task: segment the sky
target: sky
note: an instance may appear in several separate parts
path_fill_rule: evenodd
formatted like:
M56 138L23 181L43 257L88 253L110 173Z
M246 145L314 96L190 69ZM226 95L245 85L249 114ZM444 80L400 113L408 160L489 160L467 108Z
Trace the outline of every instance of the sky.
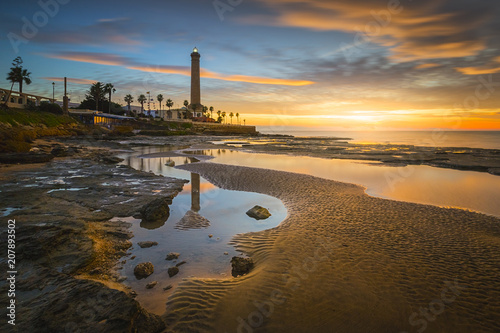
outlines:
M14 57L21 56L32 77L32 85L23 86L23 91L51 97L54 81L56 99L62 99L63 89L62 78L67 76L71 102L81 102L92 82L112 83L117 88L113 100L124 105L123 98L126 94L139 95L150 91L153 98L159 94L174 101L174 109L190 98L190 54L196 45L201 55L202 76L201 80L202 104L230 113L239 113L247 124L272 127L307 127L325 130L419 130L440 129L463 130L500 130L500 3L496 0L311 0L307 1L293 0L154 0L132 1L31 0L12 2L2 8L0 18L0 88L11 88L6 76Z

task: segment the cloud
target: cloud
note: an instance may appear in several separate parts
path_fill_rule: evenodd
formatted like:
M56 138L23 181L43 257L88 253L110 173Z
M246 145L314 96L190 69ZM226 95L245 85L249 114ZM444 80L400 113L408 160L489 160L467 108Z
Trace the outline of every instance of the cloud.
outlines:
M461 73L467 75L477 75L490 74L494 74L500 72L500 66L497 64L492 64L487 66L467 67L456 67L455 69ZM500 57L497 57L492 60L497 63L500 63Z
M336 30L355 34L352 45L372 43L387 47L392 51L391 59L398 61L411 61L424 59L454 58L475 55L486 48L487 42L491 36L482 35L481 30L486 24L495 19L492 14L494 8L490 1L478 1L471 10L470 3L460 1L436 0L423 0L403 3L398 0L383 1L369 0L353 0L349 1L337 0L324 1L320 0L303 1L295 0L261 0L274 11L274 15L256 15L238 18L240 23L294 27L325 31Z
M425 69L434 68L442 65L435 63L422 63L424 64L420 64L415 67L415 69Z
M89 85L94 83L98 81L94 80L85 79L73 78L67 78L67 82L70 83L78 84ZM61 77L43 77L40 79L42 79L54 82L54 81L59 82L63 82L65 78Z
M191 69L187 66L172 66L164 65L154 66L140 63L128 58L112 54L102 53L78 52L64 52L55 54L44 54L44 56L51 58L112 66L122 66L134 70L145 72L172 74L182 75L187 76L191 76ZM200 77L227 81L274 85L297 86L302 86L314 84L315 82L306 80L284 79L262 77L242 75L231 75L213 72L205 69L201 69Z

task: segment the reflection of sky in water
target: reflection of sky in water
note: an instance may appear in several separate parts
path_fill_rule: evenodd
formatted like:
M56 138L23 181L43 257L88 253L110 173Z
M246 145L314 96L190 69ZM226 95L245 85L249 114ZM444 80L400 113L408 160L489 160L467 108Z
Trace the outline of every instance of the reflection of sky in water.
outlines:
M216 158L210 161L218 163L247 166L308 174L328 179L358 184L366 187L368 194L391 199L444 206L459 207L478 211L493 215L500 216L500 206L497 201L500 196L500 177L481 172L465 171L414 165L402 167L392 167L382 165L378 162L370 162L283 155L277 155L241 152L236 151L230 152L219 149L214 151Z
M234 235L245 232L258 231L274 227L285 219L287 212L281 201L275 198L261 194L238 191L230 191L221 189L200 177L199 186L192 186L192 175L189 171L180 170L164 165L170 161L174 161L176 166L190 162L194 159L182 156L154 158L138 158L139 155L168 151L168 148L145 147L137 149L136 153L120 156L126 160L122 163L144 171L152 171L157 174L190 180L184 187L182 192L177 195L170 206L170 216L166 222L153 224L130 218L127 220L132 223L131 230L135 236L131 239L133 244L132 255L137 257L133 260L128 259L121 273L128 278L126 282L138 293L137 300L149 310L159 314L164 313L166 300L173 290L164 292L163 288L171 284L175 287L182 279L191 276L213 278L231 278L230 257L240 254L229 243ZM184 230L175 229L176 225L190 209L196 211L211 222L208 228ZM145 279L137 280L133 274L133 269L139 262L151 261L155 267L155 273ZM269 209L272 215L268 220L256 221L244 213L255 205L260 205ZM182 261L188 262L179 267L180 273L172 278L168 276L167 269ZM160 245L142 249L136 244L141 241L156 241ZM177 252L181 254L177 261L166 261L165 257L170 252ZM152 289L145 289L145 284L158 280L158 285ZM214 236L209 239L209 233Z

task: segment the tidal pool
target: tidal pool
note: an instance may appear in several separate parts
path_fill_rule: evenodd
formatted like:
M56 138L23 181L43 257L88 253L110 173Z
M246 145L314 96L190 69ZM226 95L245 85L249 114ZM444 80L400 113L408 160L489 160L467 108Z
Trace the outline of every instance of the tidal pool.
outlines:
M154 157L157 153L168 152L171 148L151 147L141 147L133 153L122 155L125 161L121 163L143 171L151 171L157 174L189 180L182 192L177 195L170 206L170 215L166 222L155 224L145 223L133 218L118 218L132 224L130 229L133 233L131 253L122 269L121 274L127 277L125 283L138 293L137 300L148 310L157 314L164 314L166 301L177 284L184 278L190 277L213 278L232 278L230 261L232 257L241 254L229 243L235 234L263 230L275 227L286 218L287 210L280 200L263 194L224 190L217 187L198 175L166 165L173 162L177 165L198 161L190 156ZM154 266L154 273L145 279L137 280L132 272L138 263L151 261ZM259 205L268 209L272 216L265 220L258 221L247 216L245 212L255 205ZM203 222L193 226L182 222L186 214L200 218ZM179 273L170 278L167 269L183 261L187 262L179 267ZM141 248L136 244L143 241L156 241L159 245L148 248ZM166 261L166 256L170 252L180 253L178 260ZM153 289L146 289L146 285L154 281L159 282ZM174 288L167 290L162 290L170 284Z

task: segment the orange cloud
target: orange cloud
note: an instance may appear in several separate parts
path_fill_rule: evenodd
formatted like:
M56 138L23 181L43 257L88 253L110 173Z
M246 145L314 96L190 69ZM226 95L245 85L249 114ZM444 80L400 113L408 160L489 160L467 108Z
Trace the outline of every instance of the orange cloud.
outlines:
M67 78L67 82L70 83L81 84L88 85L97 82L96 80L83 79L73 78ZM64 78L60 77L42 77L42 79L50 81L63 82L64 80Z
M124 66L128 69L136 70L146 72L173 74L191 76L191 71L190 67L184 66L170 66L164 65L156 66L152 66L136 63L126 58L112 54L77 52L70 52L61 54L50 54L45 56L51 58L98 64L112 66ZM201 69L201 77L227 81L240 82L274 85L301 86L314 84L316 82L304 80L281 79L242 75L230 75L208 71L209 70Z
M459 67L455 68L455 69L463 74L468 75L475 75L492 74L500 72L500 67L495 67L495 65L489 65L491 66L471 67ZM500 57L497 57L493 59L496 62L500 62Z
M448 13L439 13L440 1L420 1L411 5L397 1L381 2L382 5L376 5L373 1L365 0L352 0L348 2L339 0L324 1L320 0L303 1L295 0L267 0L264 2L278 12L278 17L251 16L242 18L240 22L253 24L298 27L314 30L337 30L356 34L352 43L355 47L368 43L376 43L390 48L393 52L392 58L399 61L410 61L423 59L461 57L474 55L485 49L486 45L484 41L479 39L470 40L470 32L483 24L485 19L481 17L473 17L465 21L462 19L464 9Z
M66 60L81 62L97 64L103 65L118 66L126 65L127 59L123 58L123 57L111 54L98 53L78 52L67 52L59 54L45 54L46 57L50 58Z
M420 64L415 67L415 69L425 69L432 68L440 66L439 64L433 63L423 63L425 64Z

